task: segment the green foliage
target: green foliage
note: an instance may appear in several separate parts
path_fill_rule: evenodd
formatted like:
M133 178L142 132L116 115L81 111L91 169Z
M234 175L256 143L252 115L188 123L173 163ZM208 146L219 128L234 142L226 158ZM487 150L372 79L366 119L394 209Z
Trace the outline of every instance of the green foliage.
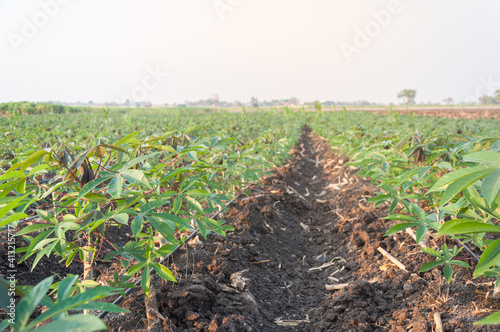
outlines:
M22 115L42 114L47 113L63 114L68 113L77 113L92 110L88 107L83 107L67 106L49 103L18 102L12 102L10 103L0 103L0 114L17 116Z
M92 315L77 314L69 316L68 310L81 310L85 309L98 310L106 310L112 312L127 312L117 306L106 302L94 302L96 300L114 295L120 290L114 288L103 286L98 286L82 292L76 292L73 286L77 279L77 276L73 276L63 279L59 284L57 295L57 300L54 302L51 298L46 295L53 281L53 276L45 279L35 286L31 287L23 286L17 286L16 289L20 289L23 295L15 309L15 318L7 318L0 323L0 330L11 327L13 332L42 331L59 331L63 330L74 331L96 331L106 329L106 325L98 318ZM30 321L30 318L39 304L49 307L46 311ZM35 327L40 324L44 324L38 328Z
M444 276L447 282L450 283L453 275L453 270L451 265L455 265L467 268L471 268L468 264L460 260L453 260L454 257L460 252L462 248L453 247L452 249L448 249L447 245L444 243L442 250L436 250L426 247L419 248L424 252L432 256L436 257L436 260L424 264L421 268L419 272L425 272L444 264Z

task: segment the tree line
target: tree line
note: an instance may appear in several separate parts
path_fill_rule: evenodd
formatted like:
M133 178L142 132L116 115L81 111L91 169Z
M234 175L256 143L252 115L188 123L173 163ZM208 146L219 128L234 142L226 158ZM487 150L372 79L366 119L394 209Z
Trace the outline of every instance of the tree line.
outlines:
M15 114L24 115L36 114L51 113L63 114L66 113L75 113L87 111L91 110L91 107L74 106L60 105L49 103L22 102L21 102L12 102L8 103L0 103L0 114L5 115Z

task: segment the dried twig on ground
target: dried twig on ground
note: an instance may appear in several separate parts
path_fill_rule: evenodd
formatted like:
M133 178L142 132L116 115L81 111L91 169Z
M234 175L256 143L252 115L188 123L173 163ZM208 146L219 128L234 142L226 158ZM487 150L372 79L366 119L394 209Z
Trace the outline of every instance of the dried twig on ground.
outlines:
M380 247L377 248L377 249L381 254L387 258L393 263L401 269L408 272L406 269L405 265L400 262L400 261L390 254L387 251Z
M441 319L440 313L436 312L434 314L434 319L436 326L436 332L443 332L443 327Z
M348 287L349 284L347 283L342 283L344 284L329 285L325 285L325 289L330 291L333 290L341 290L347 287Z

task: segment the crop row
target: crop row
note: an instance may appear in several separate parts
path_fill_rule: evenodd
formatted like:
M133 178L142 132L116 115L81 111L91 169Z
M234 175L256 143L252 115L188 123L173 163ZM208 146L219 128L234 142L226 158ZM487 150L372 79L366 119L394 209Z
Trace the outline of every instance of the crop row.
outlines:
M310 125L320 134L328 138L331 144L338 147L352 159L348 164L359 168L361 176L370 177L380 188L379 194L369 200L377 206L384 203L389 203L389 214L385 219L401 221L386 232L386 236L411 228L415 229L416 240L422 251L432 256L433 260L421 266L420 273L442 266L444 277L449 284L452 279L454 266L470 268L469 264L455 257L464 248L463 244L472 245L481 256L474 269L474 278L484 276L496 278L494 291L498 292L500 285L500 240L497 235L500 231L498 223L500 219L500 153L499 121L489 120L467 121L399 115L391 112L384 116L370 114L339 112L319 114ZM431 248L423 244L423 240L428 236L453 238L458 245L444 245L440 248ZM500 312L496 312L477 323L482 324L500 324Z

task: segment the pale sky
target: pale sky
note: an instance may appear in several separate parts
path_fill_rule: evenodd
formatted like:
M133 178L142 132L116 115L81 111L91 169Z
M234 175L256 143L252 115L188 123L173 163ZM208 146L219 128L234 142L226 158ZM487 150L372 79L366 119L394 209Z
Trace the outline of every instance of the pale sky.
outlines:
M349 101L366 100L383 103L397 102L397 92L406 88L417 90L417 102L440 102L448 96L459 102L486 94L492 95L500 86L500 45L498 41L500 29L500 1L496 0L308 0L108 0L104 1L90 0L0 0L0 102L57 100L67 102L95 102L118 101L125 99L150 101L156 104L205 99L216 93L224 100L249 101L252 96L265 100L295 97L302 101L321 100Z

